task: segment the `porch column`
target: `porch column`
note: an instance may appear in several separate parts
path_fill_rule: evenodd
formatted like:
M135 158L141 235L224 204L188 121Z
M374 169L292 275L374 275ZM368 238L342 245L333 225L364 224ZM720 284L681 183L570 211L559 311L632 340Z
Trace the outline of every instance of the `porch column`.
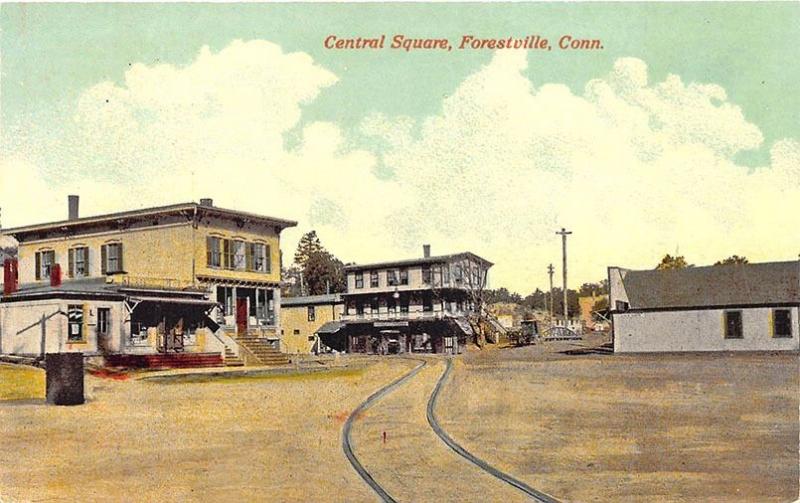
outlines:
M274 288L273 291L274 319L274 323L275 327L280 328L280 309L281 293L280 288Z
M234 333L240 335L238 332L238 325L239 327L237 316L238 318L237 295L237 287L233 286L231 291L232 299L232 313L234 324Z

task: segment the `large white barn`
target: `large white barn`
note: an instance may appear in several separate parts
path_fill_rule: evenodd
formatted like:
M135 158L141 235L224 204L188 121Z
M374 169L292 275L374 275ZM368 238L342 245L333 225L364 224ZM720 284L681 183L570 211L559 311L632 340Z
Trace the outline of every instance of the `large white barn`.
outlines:
M800 350L800 261L726 265L667 270L629 270L613 266L608 269L614 345L615 352L739 351Z

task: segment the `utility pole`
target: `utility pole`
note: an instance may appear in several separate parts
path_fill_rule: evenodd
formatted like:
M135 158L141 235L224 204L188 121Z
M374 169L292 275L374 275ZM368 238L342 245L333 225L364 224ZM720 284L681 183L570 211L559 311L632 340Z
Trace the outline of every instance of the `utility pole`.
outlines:
M552 326L554 310L553 295L553 275L555 271L553 264L551 262L547 269L549 276L549 283L550 287L548 297L549 295L549 311L550 325Z
M567 281L567 236L573 233L563 228L555 233L562 236L562 266L563 288L564 304L563 308L564 312L564 326L567 327L568 315L568 304Z

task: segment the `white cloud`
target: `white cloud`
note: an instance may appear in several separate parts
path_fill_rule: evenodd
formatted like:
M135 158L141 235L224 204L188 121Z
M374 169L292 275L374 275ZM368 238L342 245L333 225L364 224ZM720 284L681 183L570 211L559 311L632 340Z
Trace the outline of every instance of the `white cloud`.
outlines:
M678 251L697 263L708 263L733 253L748 254L753 260L791 259L800 242L793 234L779 231L792 225L791 215L800 211L800 190L789 174L798 170L797 141L787 140L773 146L772 164L751 175L731 159L739 151L760 147L763 140L760 130L744 118L740 108L728 101L724 88L711 84L684 83L678 76L669 75L664 82L649 84L646 63L632 58L619 59L607 76L590 81L581 96L558 84L535 85L522 74L527 64L523 51L498 53L490 63L464 81L444 103L440 114L422 120L420 133L397 139L397 131L410 131L407 118L400 118L393 132L388 118L371 118L362 125L366 134L392 135L383 161L394 170L398 184L417 199L402 212L401 226L414 230L398 242L412 251L420 241L433 241L440 251L469 248L495 261L494 282L524 291L546 284L545 266L551 262L560 265L560 241L553 231L562 226L570 227L570 267L575 283L603 278L607 264L652 268L663 253ZM786 196L775 199L779 186Z
M339 79L304 53L288 53L266 41L235 42L215 54L205 47L188 66L133 64L121 83L101 82L84 91L75 107L74 122L57 146L63 162L51 167L28 145L0 158L0 193L6 226L64 217L67 193L81 193L83 215L212 196L222 206L300 220L300 228L284 232L284 252L290 257L299 234L314 227L328 248L345 260L364 261L419 255L422 243L432 243L435 254L469 249L497 263L492 281L525 293L546 283L546 264L560 265L560 241L553 232L562 226L570 227L570 268L573 284L603 278L607 264L651 268L663 254L677 249L694 263L707 263L736 252L757 260L793 258L800 244L790 231L800 208L800 147L796 140L782 140L771 147L771 163L750 173L732 160L738 151L761 147L763 136L717 84L684 83L677 75L651 84L645 62L631 58L619 59L607 75L588 82L583 93L577 95L564 85L525 78L525 52L505 51L471 75L443 100L440 113L423 118L372 116L363 119L360 129L376 147L359 146L360 136L350 138L339 125L327 122L302 123L303 108ZM4 181L17 178L36 198L27 197ZM299 140L287 147L288 133ZM59 173L58 183L51 183L52 172Z

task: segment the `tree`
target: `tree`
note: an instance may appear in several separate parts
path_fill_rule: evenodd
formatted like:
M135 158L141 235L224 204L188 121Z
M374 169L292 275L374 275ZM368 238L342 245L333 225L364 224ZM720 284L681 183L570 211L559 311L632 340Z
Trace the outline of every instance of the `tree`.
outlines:
M604 279L599 282L595 283L586 283L582 284L578 292L579 296L583 297L590 296L606 294L608 293L608 279Z
M693 267L693 265L687 263L684 256L676 256L674 257L668 254L666 254L662 259L660 263L656 266L655 270L662 270L681 269L689 267Z
M345 291L346 287L346 282L343 269L344 265L341 261L325 250L321 250L310 254L307 259L303 271L303 278L308 295L320 295L330 293L340 293Z
M310 256L315 253L325 251L317 235L315 230L311 230L303 235L298 243L297 249L294 256L294 262L300 269L304 268Z
M284 282L283 294L287 296L319 295L329 293L340 293L346 290L346 282L343 269L344 264L332 254L325 249L315 231L311 230L303 235L298 244L294 257L294 265L282 270Z
M714 262L714 266L725 265L731 265L748 264L749 260L744 256L733 255L729 257L715 263Z
M488 304L499 303L512 303L521 304L523 300L520 294L514 292L510 292L505 286L498 289L486 290L486 301Z

